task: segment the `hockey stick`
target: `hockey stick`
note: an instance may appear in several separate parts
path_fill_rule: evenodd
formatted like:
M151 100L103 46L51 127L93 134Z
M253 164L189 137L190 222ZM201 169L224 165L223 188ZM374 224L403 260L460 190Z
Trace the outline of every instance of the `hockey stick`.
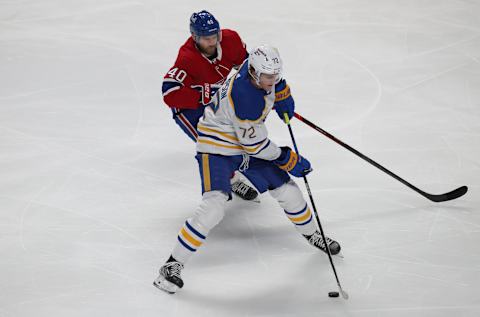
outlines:
M301 121L324 135L335 142L366 161L384 172L394 178L421 195L430 200L434 202L442 202L452 200L460 197L464 195L468 190L468 186L462 186L452 191L442 194L433 194L427 193L421 190L389 170L350 146L308 120L303 117L297 113L294 113L294 116Z
M340 283L333 261L329 246L328 246L326 238L319 218L317 211L310 188L308 181L305 175L303 177L305 184L310 200L318 226L319 227L322 238L325 243L325 249L327 250L327 254L336 279L337 285L342 296L346 301L349 297L348 293L343 290ZM293 145L296 153L300 157L296 142L294 137L293 132L288 115L284 112L285 123L287 124Z

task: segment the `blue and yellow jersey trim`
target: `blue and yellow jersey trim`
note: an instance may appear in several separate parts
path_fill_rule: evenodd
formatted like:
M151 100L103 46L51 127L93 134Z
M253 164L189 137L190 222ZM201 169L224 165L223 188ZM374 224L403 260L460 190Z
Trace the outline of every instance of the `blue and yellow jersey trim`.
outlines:
M201 124L198 124L197 129L199 131L206 135L212 135L218 137L216 138L226 139L233 142L238 143L239 139L235 136L226 132L220 131L213 128L207 127Z
M214 140L208 137L200 136L199 137L197 143L206 144L223 148L228 149L238 150L242 150L243 149L241 146L237 145L225 144L218 140Z
M242 146L245 151L246 152L251 155L256 155L269 145L270 141L268 138L265 138L265 139L253 145L246 145L242 144Z
M210 145L216 146L227 149L242 150L251 155L257 154L262 150L267 147L270 142L268 138L253 144L242 144L237 137L229 133L217 130L213 128L206 127L200 124L197 126L198 132L198 138L197 142Z

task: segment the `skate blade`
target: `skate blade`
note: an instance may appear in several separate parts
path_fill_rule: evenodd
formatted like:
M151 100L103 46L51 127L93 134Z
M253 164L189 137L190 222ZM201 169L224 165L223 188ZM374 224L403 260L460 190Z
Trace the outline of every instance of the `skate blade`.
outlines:
M344 254L343 256L341 249L340 252L336 254L334 254L330 253L332 257L338 257L343 259L344 258ZM328 255L326 251L324 250L320 250L323 252Z
M153 285L159 289L170 294L175 294L178 290L178 286L168 281L164 278L161 276L154 280Z
M261 203L261 201L258 195L256 198L250 200L246 200L242 198L236 194L235 193L235 197L237 197L240 201L249 202L257 203Z

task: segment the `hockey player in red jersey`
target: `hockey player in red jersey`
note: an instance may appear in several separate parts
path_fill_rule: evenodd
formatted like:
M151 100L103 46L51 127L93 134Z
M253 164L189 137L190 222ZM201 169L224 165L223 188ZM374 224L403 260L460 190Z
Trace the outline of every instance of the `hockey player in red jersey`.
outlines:
M187 135L196 143L198 137L197 124L205 109L214 94L222 85L225 81L232 68L239 66L248 56L245 45L236 31L228 29L221 29L219 23L212 14L204 10L193 14L190 18L190 28L191 36L180 48L176 61L164 77L162 88L164 102L171 108L174 120ZM232 191L240 197L246 200L255 200L258 194L253 188L241 181L238 175L232 179Z

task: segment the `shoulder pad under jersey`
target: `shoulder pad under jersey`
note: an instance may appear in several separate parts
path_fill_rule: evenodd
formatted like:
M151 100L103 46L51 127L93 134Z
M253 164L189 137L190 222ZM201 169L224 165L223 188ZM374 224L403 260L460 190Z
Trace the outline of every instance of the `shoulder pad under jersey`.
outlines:
M240 120L256 121L262 118L266 105L265 95L266 95L264 90L256 88L250 81L247 71L247 63L244 63L235 78L230 92L231 102L234 108L235 114Z

